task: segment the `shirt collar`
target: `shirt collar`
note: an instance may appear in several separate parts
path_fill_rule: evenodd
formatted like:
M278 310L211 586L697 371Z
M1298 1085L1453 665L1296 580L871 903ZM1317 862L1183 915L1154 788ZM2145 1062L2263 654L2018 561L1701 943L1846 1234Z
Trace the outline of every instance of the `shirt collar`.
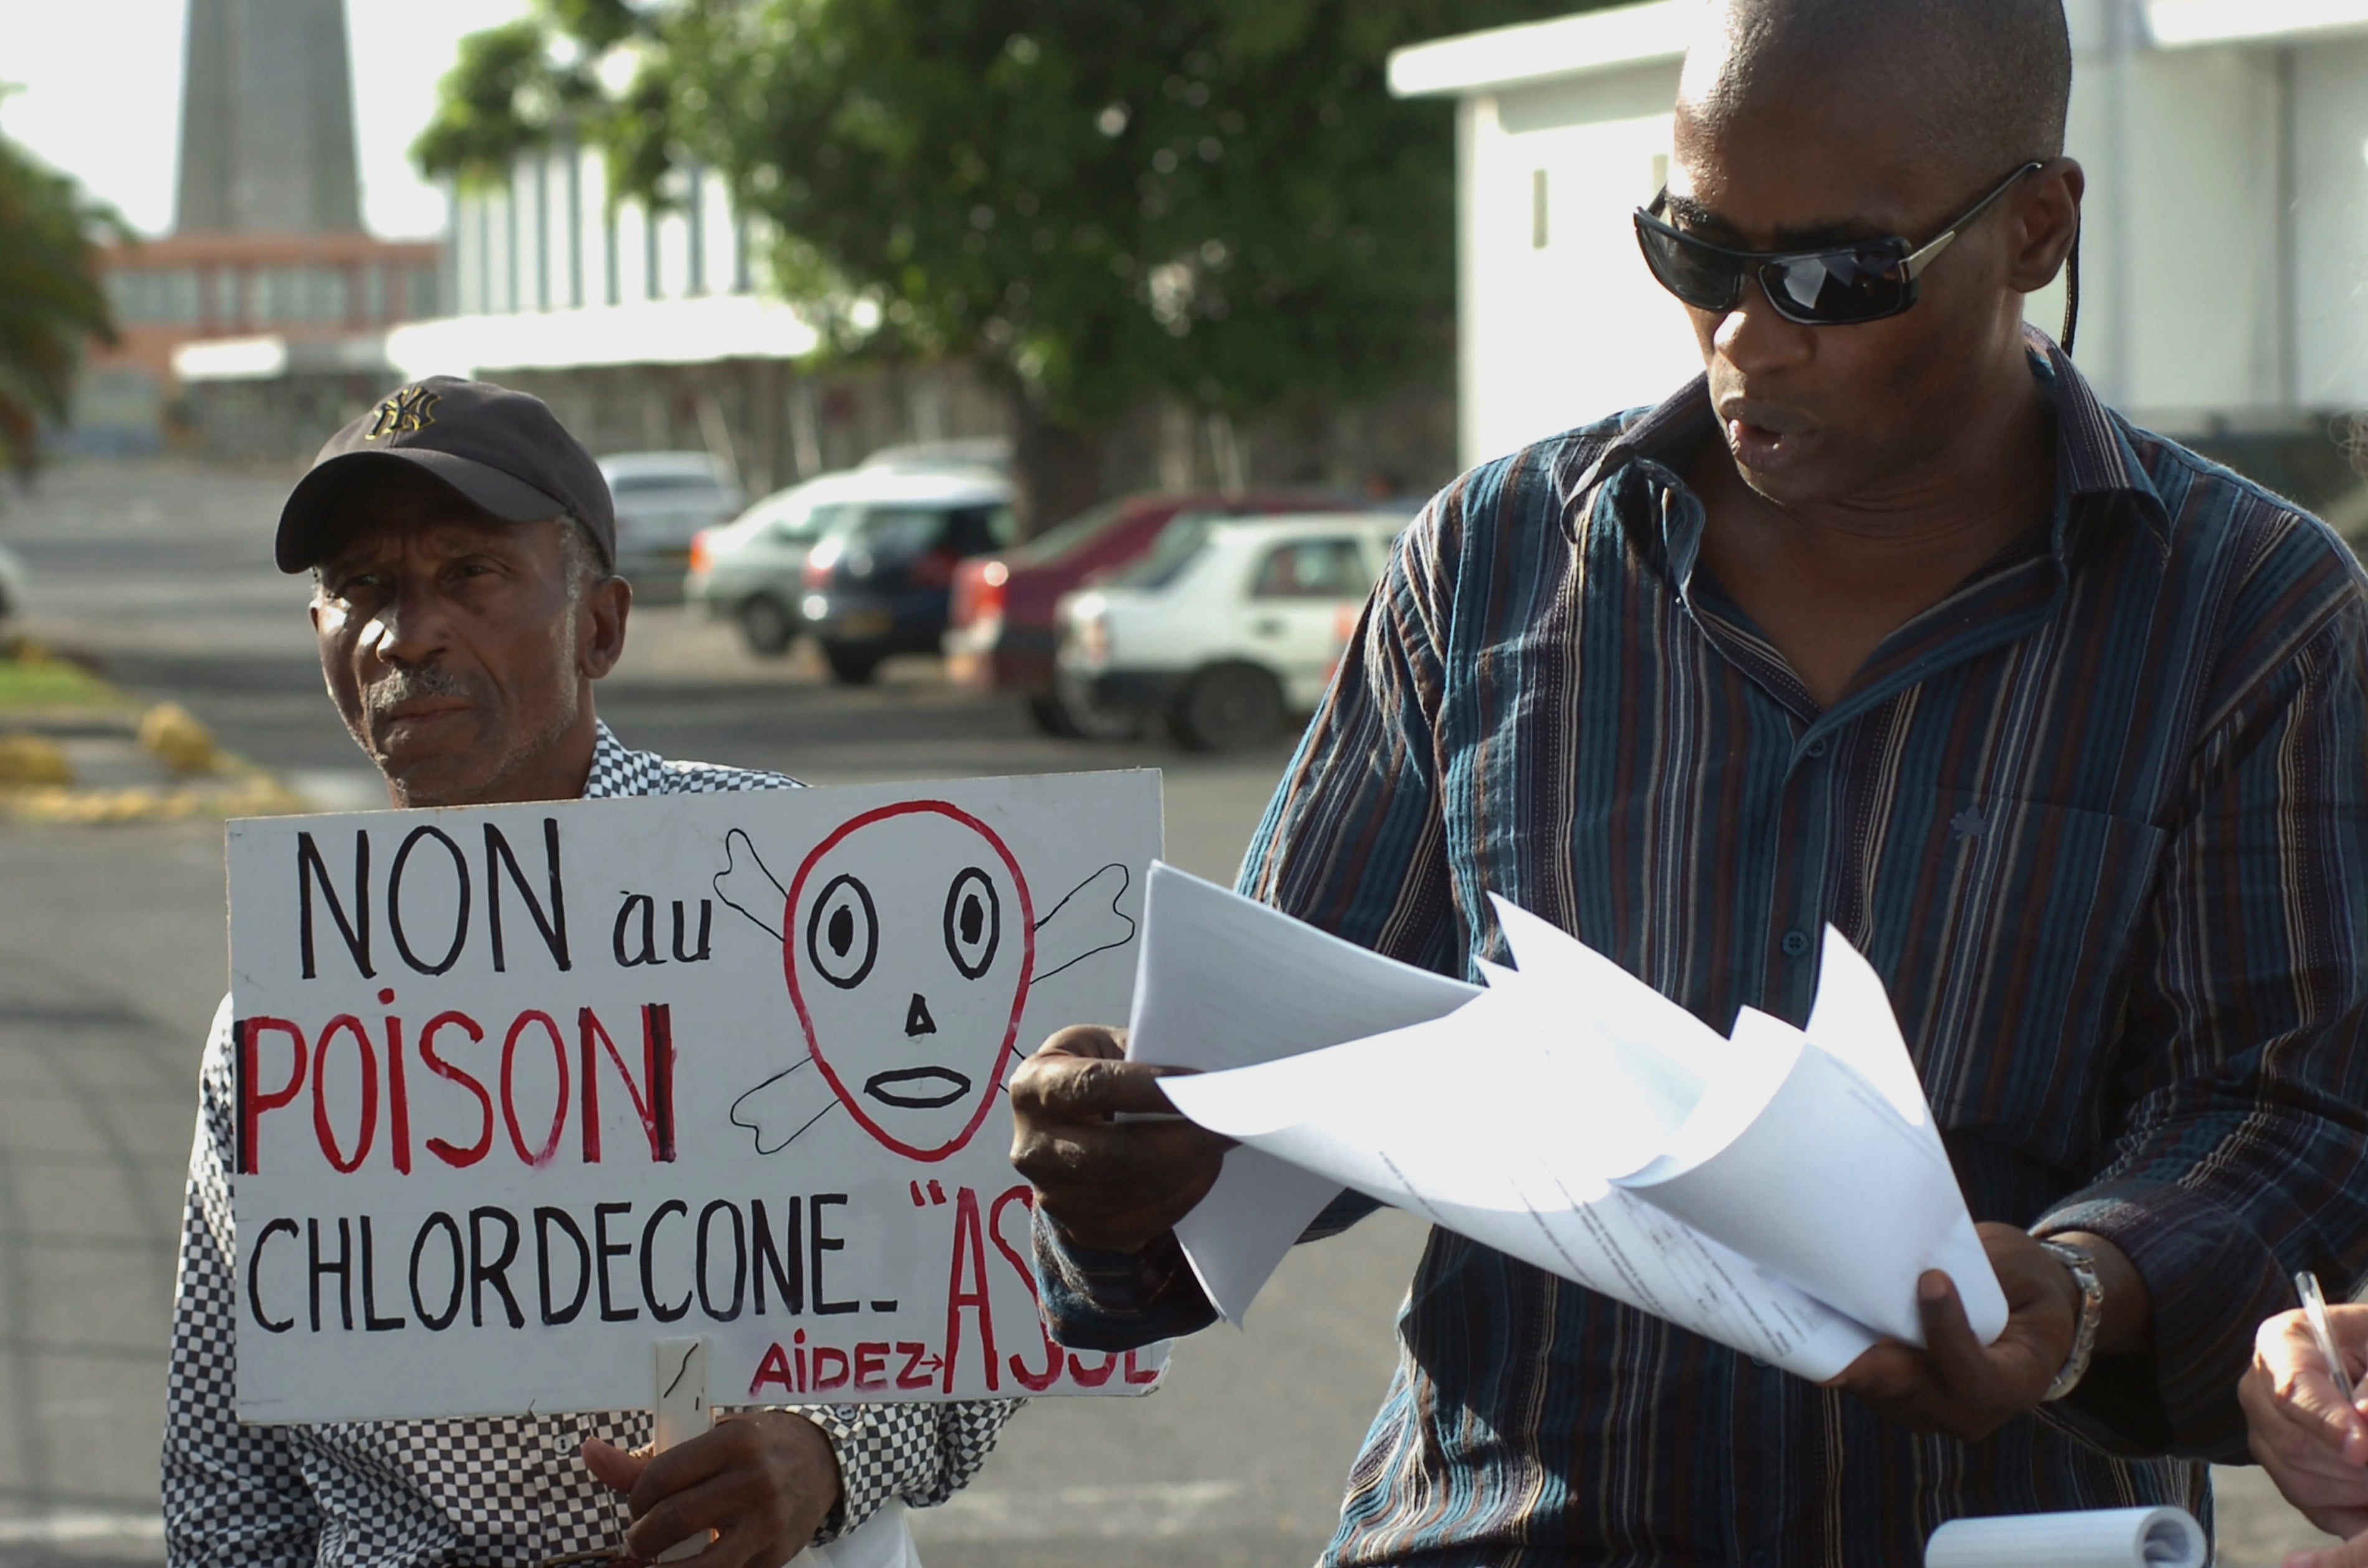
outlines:
M645 792L633 787L641 767L643 756L623 746L604 721L596 721L597 731L594 755L581 799L598 799Z
M2025 339L2033 375L2047 388L2057 415L2057 494L2050 547L2063 557L2074 529L2097 519L2135 514L2166 553L2171 545L2169 511L2121 423L2055 343L2037 328L2025 325ZM1612 481L1622 470L1642 460L1674 471L1675 460L1704 436L1716 434L1715 417L1707 396L1707 376L1702 374L1661 403L1631 417L1619 433L1565 483L1562 521L1566 537L1573 540L1599 489ZM1693 540L1664 540L1672 559L1691 558ZM2126 497L2125 505L2073 505L2073 501ZM1699 507L1664 509L1665 518L1699 515Z

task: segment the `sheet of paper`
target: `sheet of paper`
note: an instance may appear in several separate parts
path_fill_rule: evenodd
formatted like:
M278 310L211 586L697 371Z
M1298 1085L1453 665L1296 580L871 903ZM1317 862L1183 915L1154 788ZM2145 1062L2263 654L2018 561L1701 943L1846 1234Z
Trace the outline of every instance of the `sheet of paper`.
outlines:
M1622 1096L1606 1094L1574 1102L1541 1093L1506 1093L1507 1085L1534 1085L1548 1052L1516 1025L1520 1011L1508 988L1477 999L1448 1018L1259 1066L1177 1081L1169 1096L1192 1119L1259 1150L1810 1379L1830 1378L1873 1342L1862 1328L1603 1176L1588 1156L1609 1143L1621 1147Z
M1733 1131L1711 1130L1720 1145L1665 1179L1623 1183L1656 1207L1729 1245L1744 1247L1762 1266L1881 1335L1920 1345L1923 1337L1916 1285L1924 1270L1941 1268L1956 1281L1973 1330L1987 1344L2007 1324L2008 1305L1966 1210L1953 1170L1926 1129L1909 1125L1866 1078L1782 1021L1747 1008L1738 1019L1733 1041L1768 1062L1787 1063L1770 1096Z
M1925 1554L1925 1568L2203 1568L2210 1552L2199 1523L2181 1507L2160 1506L1957 1519L1934 1532Z
M1179 1109L1257 1152L1380 1199L1805 1375L1827 1377L1878 1335L1922 1343L1916 1282L1930 1267L1956 1279L1974 1330L1987 1342L2005 1327L2007 1306L1968 1214L1877 975L1835 935L1810 1033L1748 1009L1725 1037L1566 934L1501 901L1497 903L1520 969L1485 968L1490 989L1446 1016L1261 1065L1225 1070L1170 1086ZM1277 1220L1265 1244L1288 1246ZM1246 973L1267 960L1245 950Z
M1444 1016L1479 994L1476 987L1382 957L1168 865L1155 861L1148 877L1129 1045L1131 1059L1206 1073L1266 1062ZM1340 1191L1342 1183L1249 1147L1232 1152L1214 1188L1177 1228L1188 1259L1213 1305L1238 1325L1250 1303L1310 1222Z

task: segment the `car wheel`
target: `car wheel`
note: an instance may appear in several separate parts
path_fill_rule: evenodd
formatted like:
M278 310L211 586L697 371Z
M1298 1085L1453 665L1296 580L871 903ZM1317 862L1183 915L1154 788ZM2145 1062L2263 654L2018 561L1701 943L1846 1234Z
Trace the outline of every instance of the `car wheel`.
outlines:
M1052 700L1061 708L1071 736L1090 741L1121 742L1140 739L1144 728L1144 716L1134 709L1097 704L1080 692L1055 692Z
M1030 693L1026 700L1026 709L1032 724L1040 733L1052 737L1066 739L1078 738L1077 731L1073 727L1066 706L1054 692Z
M770 595L757 594L742 602L736 615L745 643L752 653L763 657L780 657L787 653L794 640L798 623L787 608Z
M834 679L842 685L860 686L868 684L874 678L882 655L868 647L854 644L824 642L823 652Z
M1183 688L1169 717L1176 739L1188 749L1208 751L1232 750L1256 745L1279 733L1286 718L1283 696L1278 683L1264 671L1249 665L1221 665L1201 672Z

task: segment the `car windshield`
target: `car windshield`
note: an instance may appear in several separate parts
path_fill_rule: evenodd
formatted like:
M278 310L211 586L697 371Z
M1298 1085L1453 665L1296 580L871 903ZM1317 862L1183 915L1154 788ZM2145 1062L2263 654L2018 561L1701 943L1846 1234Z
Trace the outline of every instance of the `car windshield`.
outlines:
M700 493L713 494L721 494L722 484L713 475L687 472L622 474L610 482L611 493L619 496Z
M809 542L817 539L843 517L849 509L844 506L816 505L786 506L771 522L771 531L780 540L798 542Z
M1124 499L1112 499L1082 512L1028 541L1012 553L1013 563L1033 566L1050 564L1107 532L1120 521L1126 511Z
M1111 575L1110 585L1152 590L1162 589L1178 580L1200 557L1211 540L1211 520L1196 519L1165 528L1151 551L1140 560Z

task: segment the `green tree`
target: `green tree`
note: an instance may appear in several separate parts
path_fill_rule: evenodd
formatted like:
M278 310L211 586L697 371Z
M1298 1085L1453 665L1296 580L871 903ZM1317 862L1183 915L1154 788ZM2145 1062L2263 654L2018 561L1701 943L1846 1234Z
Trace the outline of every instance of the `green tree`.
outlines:
M1016 401L1021 476L1041 521L1091 499L1099 430L1153 392L1245 416L1298 392L1349 399L1447 364L1453 315L1452 132L1446 105L1393 99L1383 78L1389 50L1421 39L1587 7L1564 0L549 0L530 22L472 40L416 153L430 174L497 175L514 152L571 135L606 147L619 187L663 199L690 159L721 171L743 205L780 233L775 275L842 354L967 356L1002 376Z
M124 232L113 212L85 198L72 179L49 168L0 135L0 467L28 474L38 462L41 425L67 417L85 339L114 340L113 317L99 278L97 256L100 234Z

